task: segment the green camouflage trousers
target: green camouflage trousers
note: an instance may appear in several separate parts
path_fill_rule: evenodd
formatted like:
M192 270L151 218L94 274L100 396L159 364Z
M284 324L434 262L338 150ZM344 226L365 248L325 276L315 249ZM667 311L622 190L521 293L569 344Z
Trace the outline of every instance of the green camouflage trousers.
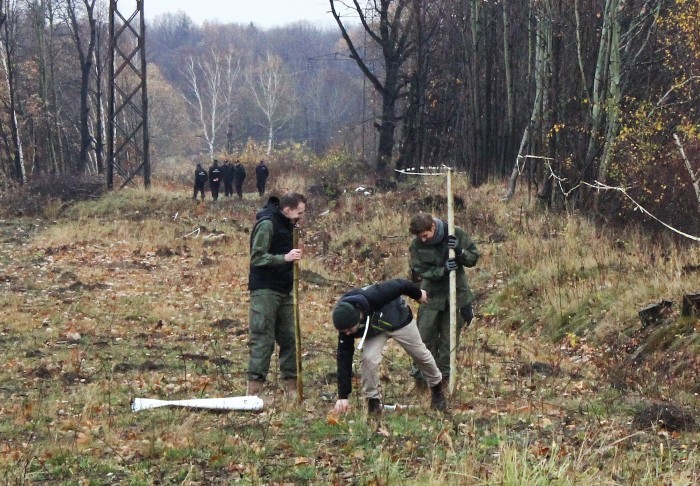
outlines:
M437 365L445 380L450 376L450 318L448 310L436 310L423 307L419 307L417 322L418 327L422 340L435 359ZM459 344L460 332L463 326L463 322L458 313L457 318L457 341L456 346L459 350ZM414 365L412 368L412 375L415 377L421 377L420 370Z
M295 379L297 375L294 324L293 295L270 290L263 289L250 291L249 334L248 344L250 351L250 356L247 377L248 381L265 381L269 371L271 358L274 351L275 343L279 346L279 364L282 379Z

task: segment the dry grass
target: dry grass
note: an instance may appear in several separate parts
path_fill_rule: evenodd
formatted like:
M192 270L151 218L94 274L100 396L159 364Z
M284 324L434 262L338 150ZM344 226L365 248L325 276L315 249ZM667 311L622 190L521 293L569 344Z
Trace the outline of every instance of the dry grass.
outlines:
M484 256L468 277L478 296L476 323L462 334L461 371L448 416L431 413L424 397L413 394L406 355L393 344L386 350L381 383L386 400L414 405L406 412L385 415L380 423L366 421L361 400L353 393L353 413L336 421L327 417L335 398L335 335L327 322L332 303L348 286L407 275L408 222L413 212L421 208L422 201L443 191L435 179L403 182L399 191L367 196L354 191L359 179L334 201L313 195L301 232L305 251L301 317L304 340L304 405L285 404L273 372L265 394L266 410L259 414L222 414L167 408L133 414L128 408L132 397L182 398L244 395L246 366L248 234L259 199L251 192L244 201L192 202L189 188L122 191L62 209L58 220L7 220L0 229L0 349L7 358L0 366L2 402L0 406L0 475L6 483L225 484L238 480L248 483L495 484L691 484L698 479L698 435L691 431L668 431L655 424L638 430L632 419L640 403L672 399L692 411L698 406L691 384L697 370L697 323L672 314L655 329L642 329L635 314L644 304L664 298L679 302L682 293L698 289L698 273L686 271L697 261L698 249L654 242L635 230L611 235L580 216L537 212L519 200L507 205L500 201L501 187L470 188L458 177L456 193L467 203L455 220L473 236ZM308 170L290 170L276 175L271 188L305 190L319 176ZM642 360L632 364L629 357L648 341L658 343ZM610 371L617 368L627 370L621 377Z

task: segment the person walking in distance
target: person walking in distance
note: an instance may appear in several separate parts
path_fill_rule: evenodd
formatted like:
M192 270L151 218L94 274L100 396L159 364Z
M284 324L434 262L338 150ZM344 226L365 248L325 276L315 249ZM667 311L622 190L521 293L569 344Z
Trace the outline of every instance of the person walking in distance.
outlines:
M302 249L293 248L293 229L305 212L306 200L303 195L291 192L284 195L280 198L270 197L265 207L256 214L256 221L250 238L250 265L248 286L250 293L249 326L249 339L248 344L250 352L247 375L247 395L257 395L262 392L263 385L267 378L271 359L276 343L279 348L279 364L285 392L292 396L296 391L296 356L293 297L293 263L302 258Z
M204 187L208 179L208 175L206 170L202 166L199 162L196 166L194 174L194 190L193 199L197 199L198 192L201 193L202 202L205 198L205 191Z
M244 167L239 160L235 160L237 161L233 167L234 185L235 183L236 192L240 200L243 198L243 187L244 181L246 177L246 172Z
M217 202L221 182L223 174L221 168L218 164L218 160L214 159L213 164L209 169L209 178L210 188L212 195L213 200Z
M407 296L426 304L428 300L427 292L411 281L403 279L394 279L359 289L354 289L341 296L332 313L334 327L338 330L337 367L338 399L333 412L340 413L349 411L349 397L352 388L351 373L356 338L360 338L362 345L361 371L362 385L368 408L369 414L379 414L383 410L379 386L379 369L384 348L389 338L394 339L413 359L423 374L431 390L431 409L446 410L447 406L443 393L442 376L431 353L422 341L413 315L403 296Z
M233 196L234 168L229 160L225 160L225 161L222 167L222 176L224 184L225 192L225 196L228 197Z
M261 198L264 194L266 186L266 182L269 176L269 170L262 159L257 166L255 170L257 190Z
M455 235L449 235L447 223L421 211L413 217L410 223L410 233L415 236L409 247L411 271L421 279L421 288L428 292L429 301L419 306L417 323L421 338L433 355L446 383L450 379L450 341L449 276L450 272L456 272L456 291L458 314L458 329L470 324L473 317L472 303L474 296L468 284L464 268L475 266L480 256L474 243L462 228L455 227ZM425 382L420 370L415 365L412 371L418 389L424 387ZM455 251L455 258L449 258L449 248Z

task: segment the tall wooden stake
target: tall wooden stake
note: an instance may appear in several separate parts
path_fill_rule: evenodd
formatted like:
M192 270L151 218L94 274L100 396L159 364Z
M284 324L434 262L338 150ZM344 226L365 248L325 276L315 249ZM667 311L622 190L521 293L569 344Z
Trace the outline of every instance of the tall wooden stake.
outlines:
M297 399L300 404L303 400L303 392L302 369L301 357L302 353L301 349L301 335L299 311L298 293L299 275L299 260L295 260L293 266L293 302L294 324L295 335L296 361L297 379L296 377L297 395ZM295 227L293 231L293 248L298 248L299 232L298 228Z
M449 273L449 304L450 326L450 366L449 389L450 393L454 393L457 372L456 367L457 343L457 310L456 287L456 272L453 271ZM452 184L452 169L448 167L446 176L447 178L447 198L448 220L448 235L455 235L454 212L454 202ZM448 258L455 258L455 252L450 248Z

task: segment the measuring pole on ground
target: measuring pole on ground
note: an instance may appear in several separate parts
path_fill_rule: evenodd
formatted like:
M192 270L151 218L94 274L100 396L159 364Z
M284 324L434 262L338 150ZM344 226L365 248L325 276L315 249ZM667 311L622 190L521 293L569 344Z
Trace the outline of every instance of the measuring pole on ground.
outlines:
M456 381L457 325L456 273L455 271L449 272L449 307L450 329L450 376L448 385L450 393L454 392ZM411 169L395 170L398 172L406 175L419 176L446 176L446 191L448 226L448 235L455 235L454 214L454 200L452 182L452 174L453 170L451 167L443 166L441 167L421 167L417 169ZM455 252L451 248L448 253L448 258L455 258Z
M295 260L293 266L293 308L294 320L296 365L297 375L296 381L297 395L298 402L302 404L303 398L303 382L302 378L301 349L301 335L299 311L298 293L299 279L299 260ZM298 248L299 231L296 226L293 230L293 248Z

